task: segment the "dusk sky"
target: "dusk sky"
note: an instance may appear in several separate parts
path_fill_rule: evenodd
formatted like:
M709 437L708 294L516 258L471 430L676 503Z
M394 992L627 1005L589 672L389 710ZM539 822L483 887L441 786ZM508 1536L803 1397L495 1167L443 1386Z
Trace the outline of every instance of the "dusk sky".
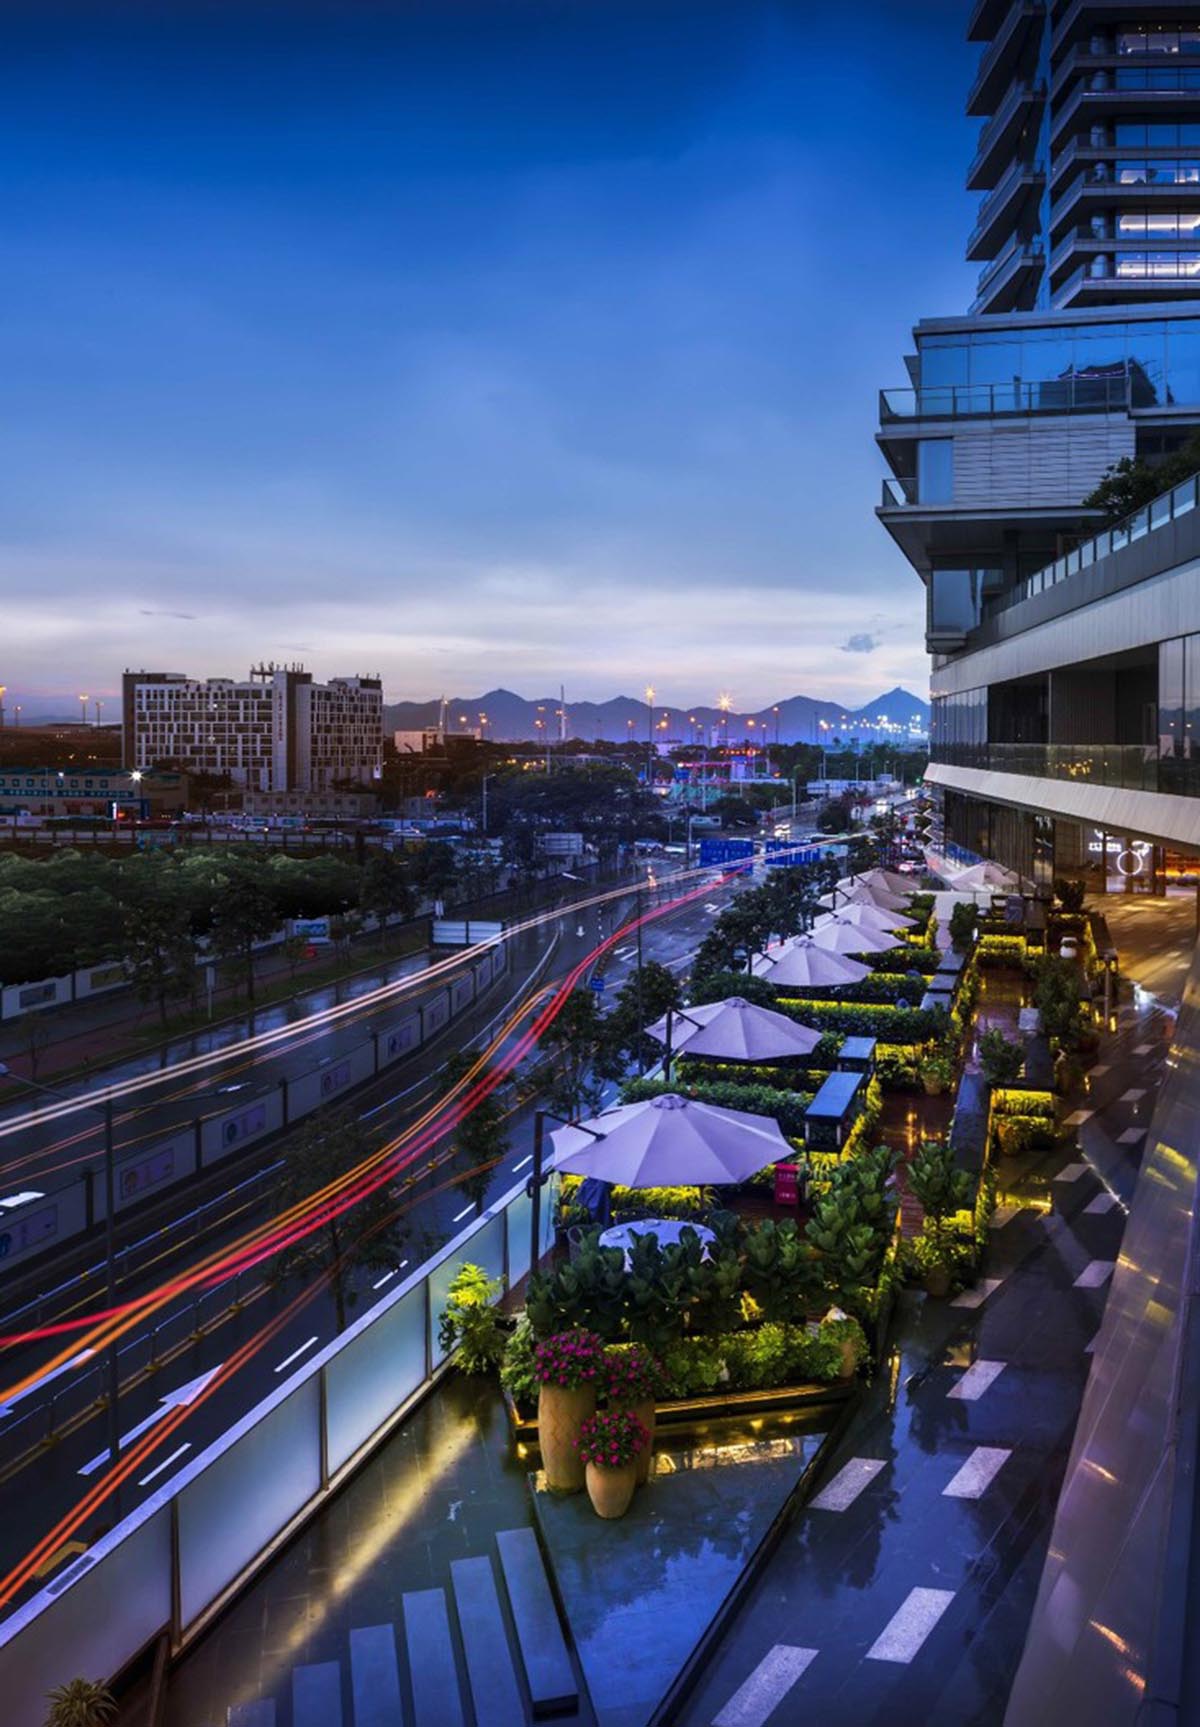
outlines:
M381 671L388 699L509 687L534 696L565 682L569 701L656 687L661 701L711 701L723 689L744 709L800 691L856 703L899 683L926 690L921 587L874 517L883 469L873 445L878 387L900 384L914 318L966 311L974 273L961 259L974 203L961 186L976 127L961 114L972 63L960 0L825 6L745 0L492 0L492 4L173 0L143 6L8 0L0 72L0 170L4 207L0 340L0 676L11 704L70 712L77 690L112 698L124 665L241 677L258 658L301 660L319 676Z

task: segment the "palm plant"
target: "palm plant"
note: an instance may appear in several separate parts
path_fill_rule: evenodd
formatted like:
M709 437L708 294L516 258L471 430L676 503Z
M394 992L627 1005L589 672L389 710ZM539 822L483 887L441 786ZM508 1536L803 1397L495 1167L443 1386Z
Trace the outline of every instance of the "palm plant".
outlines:
M51 1707L44 1727L104 1727L116 1717L117 1705L110 1691L98 1681L78 1678L52 1690L47 1697Z

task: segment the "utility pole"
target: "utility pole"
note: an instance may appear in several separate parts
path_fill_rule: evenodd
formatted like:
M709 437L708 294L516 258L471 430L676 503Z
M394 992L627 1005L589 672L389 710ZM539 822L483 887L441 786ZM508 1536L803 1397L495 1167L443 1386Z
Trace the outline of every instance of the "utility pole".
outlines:
M645 1018L643 968L642 899L641 882L638 882L636 898L636 931L637 953L636 988L638 1027L638 1069L639 1077L644 1077L645 1070L644 1047Z

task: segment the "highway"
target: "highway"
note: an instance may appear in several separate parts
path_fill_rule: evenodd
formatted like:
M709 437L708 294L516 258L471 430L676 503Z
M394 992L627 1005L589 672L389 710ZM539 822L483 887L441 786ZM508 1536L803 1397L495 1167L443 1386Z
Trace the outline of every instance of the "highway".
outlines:
M236 1375L217 1386L121 1490L46 1558L38 1583L91 1541L280 1382L282 1375L332 1336L335 1326L332 1299L320 1284L297 1306L298 1286L273 1284L256 1265L208 1291L192 1291L169 1301L122 1339L120 1431L128 1445L204 1390L219 1368L272 1321L279 1329ZM60 1366L57 1372L12 1398L0 1421L0 1477L9 1511L0 1530L0 1575L8 1571L107 1471L105 1411L90 1396L101 1384L102 1354ZM622 900L583 912L567 909L550 923L515 938L509 976L440 1041L354 1092L353 1105L368 1123L396 1136L441 1097L440 1069L448 1053L470 1039L479 1046L503 1026L508 999L541 963L542 970L530 993L535 1002L585 958L618 914L631 915L634 897L627 891ZM256 1160L237 1161L194 1235L147 1246L147 1263L120 1287L123 1303L149 1293L187 1265L265 1224L273 1215L273 1180L282 1142L278 1139ZM406 1249L414 1266L465 1222L473 1211L446 1166L426 1175L412 1193ZM682 968L729 890L712 888L644 930L643 956ZM530 1168L533 1103L505 1090L511 1148L491 1176L488 1197L509 1189ZM346 1035L342 1022L309 1035L297 1026L296 1044L232 1056L235 1061L312 1061ZM5 1352L2 1384L18 1385L71 1341L60 1339ZM65 1157L78 1156L75 1133L95 1133L79 1114L49 1125L35 1155ZM50 1318L102 1304L101 1282L62 1290ZM616 944L605 969L614 991L637 961L633 936ZM139 1095L138 1106L123 1113L127 1133L149 1132ZM186 1097L154 1100L146 1109L161 1121L161 1112L188 1105ZM448 1153L449 1136L414 1166L424 1168ZM376 1293L365 1276L359 1278L357 1313ZM501 1058L518 1034L515 1026L504 1032L492 1055ZM159 1087L177 1084L169 1075L154 1075ZM49 1448L41 1442L48 1430L57 1436ZM203 1076L204 1089L212 1089L212 1071Z

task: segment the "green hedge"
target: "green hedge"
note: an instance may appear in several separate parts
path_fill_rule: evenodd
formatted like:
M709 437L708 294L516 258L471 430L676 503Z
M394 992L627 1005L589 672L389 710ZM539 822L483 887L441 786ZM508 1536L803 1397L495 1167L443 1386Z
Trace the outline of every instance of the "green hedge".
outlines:
M774 1118L785 1135L796 1138L803 1133L804 1116L814 1093L781 1089L761 1084L747 1084L730 1081L722 1083L695 1083L678 1074L671 1082L652 1079L633 1079L623 1087L623 1101L635 1102L671 1091L719 1107L737 1109Z
M875 1037L888 1043L925 1043L943 1036L947 1029L946 1014L940 1009L900 1009L890 1005L829 1002L809 998L780 996L777 1003L779 1010L817 1030L835 1032L850 1036Z
M928 976L936 972L943 956L937 948L918 944L901 944L882 953L864 956L863 962L871 967L872 971L891 974L916 971Z
M828 1383L838 1378L842 1367L842 1346L834 1338L812 1333L806 1326L769 1321L752 1330L733 1332L709 1338L686 1338L665 1350L662 1360L668 1386L667 1397L682 1398L725 1388L732 1390L753 1390L815 1382Z

